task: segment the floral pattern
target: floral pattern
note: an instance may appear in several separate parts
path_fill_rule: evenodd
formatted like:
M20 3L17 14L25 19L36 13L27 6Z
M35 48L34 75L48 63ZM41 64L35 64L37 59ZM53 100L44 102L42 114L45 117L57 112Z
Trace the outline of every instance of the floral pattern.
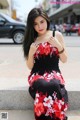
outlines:
M61 119L59 120L63 120L65 117L65 111L66 111L68 107L67 103L65 103L64 98L63 98L59 100L56 95L57 93L55 92L51 95L44 94L41 92L36 91L35 95L34 106L34 110L35 116L40 117L38 116L45 115L47 118L47 116L51 116L49 117L56 119L54 120L58 120L55 118ZM63 78L61 73L53 70L50 72L44 72L43 76L42 74L41 76L40 74L36 72L37 73L32 73L32 70L29 76L28 77L28 81L30 86L32 86L34 82L41 78L42 79L43 79L48 82L50 82L50 80L55 78L56 80L60 80L60 83L64 85L65 83L64 79ZM59 57L58 53L58 49L55 47L53 47L49 44L51 43L46 42L44 43L40 43L38 46L36 53L34 55L34 60L37 59L41 58L39 57L50 55L50 57L53 55Z
M54 71L53 71L50 73L45 72L43 75L39 75L38 73L34 73L32 74L28 77L28 81L31 87L33 83L33 82L40 78L41 78L47 81L48 82L52 79L54 78L60 80L61 85L62 84L65 84L65 82L63 78L61 73Z
M57 99L55 91L52 95L53 96L47 96L47 94L43 95L45 94L40 93L36 93L36 95L34 103L34 111L36 115L37 116L41 116L39 115L45 114L45 116L50 116L51 118L55 117L53 118L60 118L58 119L63 120L65 116L65 111L67 110L68 106L68 105L64 103L64 99L60 100Z
M44 79L48 82L51 80L49 79L54 79L52 78L59 79L61 83L61 84L65 84L65 82L61 74L61 73L54 71L53 71L49 73L46 72L42 75L37 74L39 73L31 73L28 78L28 81L31 86L33 82L40 78ZM34 59L37 58L39 59L39 57L44 55L47 56L45 55L50 55L50 57L53 53L54 54L58 56L58 49L55 47L53 47L49 44L51 43L45 42L44 43L40 43L36 52L34 55Z
M42 43L41 42L38 46L38 48L35 54L34 53L34 58L38 57L36 58L38 58L43 55L49 55L49 53L51 57L52 54L56 54L58 57L58 49L56 47L52 47L52 45L50 43L46 42Z

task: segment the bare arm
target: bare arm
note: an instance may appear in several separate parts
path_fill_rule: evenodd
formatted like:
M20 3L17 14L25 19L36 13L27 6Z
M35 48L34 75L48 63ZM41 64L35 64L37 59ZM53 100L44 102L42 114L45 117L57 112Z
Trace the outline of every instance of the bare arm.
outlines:
M67 54L65 46L64 41L63 35L58 31L55 31L55 37L51 36L53 37L50 37L49 43L53 45L55 48L56 46L59 52L62 51L62 50L64 51L60 53L62 54L59 54L60 59L64 64L67 60ZM65 50L63 50L63 49L64 49Z
M56 37L60 43L59 47L58 45L58 50L61 51L64 47L64 51L60 54L59 55L60 59L64 64L67 60L67 53L66 48L64 43L64 39L62 34L60 32L56 31L56 35L55 33Z
M32 43L30 47L30 48L27 60L27 65L30 70L33 68L34 62L34 53L35 53L37 49L37 45L36 47L35 43Z
M31 70L34 64L34 60L33 56L29 54L27 60L27 65L30 70Z

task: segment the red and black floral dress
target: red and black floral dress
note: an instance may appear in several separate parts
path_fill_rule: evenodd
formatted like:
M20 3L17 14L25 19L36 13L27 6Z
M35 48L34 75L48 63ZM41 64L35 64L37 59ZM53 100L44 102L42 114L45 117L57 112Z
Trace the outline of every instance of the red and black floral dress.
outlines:
M65 113L68 107L68 97L67 92L65 88L65 82L59 68L59 59L58 50L57 48L52 46L50 43L46 42L42 43L40 43L36 52L34 55L34 65L28 78L29 86L30 84L29 91L30 95L33 97L34 101L34 109L35 119L38 120L66 120L66 116Z

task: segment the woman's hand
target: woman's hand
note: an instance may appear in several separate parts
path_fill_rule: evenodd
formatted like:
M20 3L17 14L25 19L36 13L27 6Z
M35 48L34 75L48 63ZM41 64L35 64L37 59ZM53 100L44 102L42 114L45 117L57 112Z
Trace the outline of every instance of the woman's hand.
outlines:
M33 55L34 55L38 47L35 43L32 43L30 47L29 54L27 60L27 65L29 69L32 69L34 64L34 59Z
M29 55L33 56L35 53L38 47L39 46L35 44L37 43L32 43L30 47L29 54Z
M51 36L48 42L54 47L57 47L59 51L60 50L62 49L62 46L58 39L56 39L56 38L52 36L52 38Z

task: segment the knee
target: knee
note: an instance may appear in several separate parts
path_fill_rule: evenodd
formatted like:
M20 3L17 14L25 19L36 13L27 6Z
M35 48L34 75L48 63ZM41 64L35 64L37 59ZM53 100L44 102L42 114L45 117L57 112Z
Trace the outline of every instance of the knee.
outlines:
M56 79L50 81L50 83L51 85L57 88L61 87L60 86L60 81L58 80L54 80Z
M38 80L34 82L34 87L41 88L45 87L46 83L47 82L43 79L38 79Z

